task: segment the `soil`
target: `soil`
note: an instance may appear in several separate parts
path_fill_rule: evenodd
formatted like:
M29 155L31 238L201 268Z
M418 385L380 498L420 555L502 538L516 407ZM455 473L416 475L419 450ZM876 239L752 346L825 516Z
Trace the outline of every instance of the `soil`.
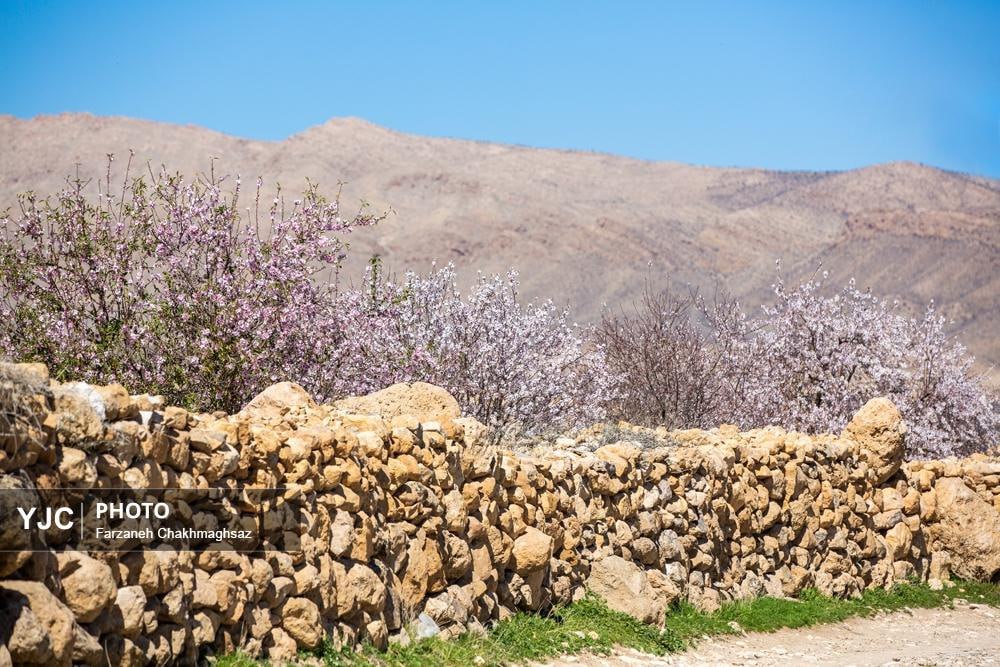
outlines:
M937 666L1000 665L1000 608L960 603L953 609L916 610L850 620L842 623L768 633L756 633L707 639L689 651L665 657L650 656L633 651L622 651L613 656L569 656L547 663L546 667L595 667L609 665L699 667L731 665L796 666L806 665L869 666L898 665Z

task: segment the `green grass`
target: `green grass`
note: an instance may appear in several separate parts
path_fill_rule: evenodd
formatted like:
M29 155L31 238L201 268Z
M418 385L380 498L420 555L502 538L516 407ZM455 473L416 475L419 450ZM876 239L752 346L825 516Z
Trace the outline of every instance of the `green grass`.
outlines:
M658 655L679 651L701 639L717 635L756 631L763 632L842 621L848 618L904 609L949 607L959 598L974 603L1000 606L1000 586L993 584L958 583L953 587L934 592L924 584L901 584L889 590L869 590L858 599L846 600L825 597L812 590L806 591L796 600L761 598L750 601L728 603L714 613L703 613L685 602L674 608L667 617L665 629L657 629L610 609L596 596L588 595L583 600L554 610L547 615L519 614L498 623L486 634L465 634L453 640L429 639L406 646L392 645L385 653L368 646L355 651L337 650L328 645L310 657L332 667L432 667L452 665L458 667L497 667L581 652L607 654L618 646ZM264 663L236 654L217 659L217 667L256 667Z
M822 596L813 590L806 590L796 599L759 598L751 601L727 603L718 611L711 614L700 612L684 602L667 617L666 627L688 644L705 636L745 632L770 632L783 628L799 628L818 624L839 622L849 618L905 609L950 607L957 598L974 603L1000 606L1000 585L958 582L954 587L933 591L925 584L907 583L898 585L891 589L872 589L865 592L859 598L847 600Z

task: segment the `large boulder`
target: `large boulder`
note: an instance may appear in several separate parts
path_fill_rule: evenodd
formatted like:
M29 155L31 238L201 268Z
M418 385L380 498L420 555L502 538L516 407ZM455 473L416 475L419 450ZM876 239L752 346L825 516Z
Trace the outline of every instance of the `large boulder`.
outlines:
M643 622L651 624L659 624L663 622L666 610L672 600L665 587L651 585L644 571L635 564L618 556L608 556L592 564L587 586L593 592L603 598L611 609L628 614Z
M273 385L265 389L258 394L243 408L242 413L247 414L275 413L280 414L291 408L300 407L316 407L316 403L303 387L295 383L285 381Z
M873 472L875 484L882 484L898 471L902 463L905 445L906 426L898 409L888 398L880 397L870 400L856 413L844 430L843 436L858 443L861 447L863 455Z
M939 548L948 551L951 557L951 571L961 578L979 581L992 581L1000 572L1000 512L971 489L960 478L941 478L935 483L936 508L938 519L930 528L932 537Z
M424 382L398 383L380 391L364 396L342 399L334 404L336 408L363 414L376 414L387 420L404 415L410 415L422 422L435 421L444 422L460 417L461 411L457 400L444 389Z

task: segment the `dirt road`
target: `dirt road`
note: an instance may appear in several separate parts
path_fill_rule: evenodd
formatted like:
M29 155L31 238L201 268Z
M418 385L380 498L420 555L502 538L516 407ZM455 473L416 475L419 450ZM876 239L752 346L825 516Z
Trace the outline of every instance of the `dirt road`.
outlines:
M612 657L570 656L548 663L546 667L596 667L604 665L694 667L739 665L786 666L816 665L831 666L937 666L1000 665L1000 609L978 605L958 604L955 609L917 610L796 630L783 630L768 634L752 634L705 640L694 649L684 653L662 658L626 651Z

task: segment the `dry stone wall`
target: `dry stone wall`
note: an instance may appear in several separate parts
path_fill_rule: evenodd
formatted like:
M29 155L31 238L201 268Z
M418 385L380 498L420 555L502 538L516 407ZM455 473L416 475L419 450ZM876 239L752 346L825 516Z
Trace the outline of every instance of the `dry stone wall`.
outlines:
M399 385L373 396L319 407L296 385L284 383L266 390L237 415L193 414L149 396L130 396L123 388L52 383L50 396L37 396L39 428L0 440L0 488L31 493L37 488L91 493L110 488L282 488L282 500L297 509L297 523L278 526L246 551L185 551L155 542L119 552L80 552L72 534L50 532L39 546L15 531L0 533L0 664L188 664L207 654L241 650L280 662L327 639L340 643L408 641L414 633L473 631L520 610L540 610L581 597L589 587L618 608L654 624L680 598L710 610L726 600L763 595L794 595L808 586L839 597L913 577L945 583L950 575L989 580L1000 574L1000 459L984 457L902 464L905 427L892 403L879 398L865 406L842 435L808 436L771 427L742 433L733 427L671 433L678 446L643 450L621 432L622 439L587 453L565 437L538 455L518 455L486 446L481 425L460 415L454 399L432 385Z

